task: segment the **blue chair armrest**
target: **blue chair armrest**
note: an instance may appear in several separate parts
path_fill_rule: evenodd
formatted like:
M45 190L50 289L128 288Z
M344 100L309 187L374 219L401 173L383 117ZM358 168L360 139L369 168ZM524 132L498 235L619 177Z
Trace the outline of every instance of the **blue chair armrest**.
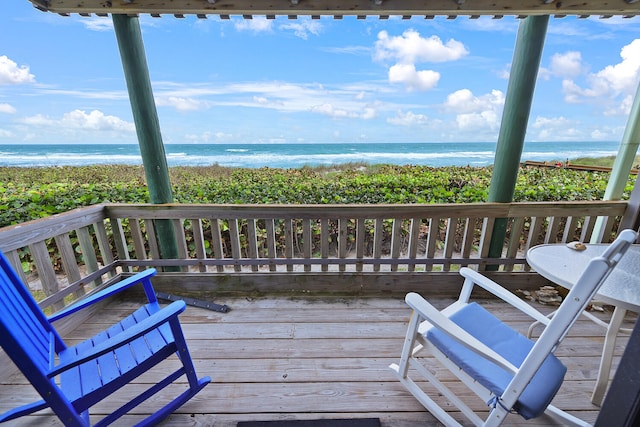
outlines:
M157 328L162 324L170 321L175 318L186 309L186 304L182 301L176 301L159 311L144 319L138 323L97 345L89 351L85 353L79 354L71 360L67 361L63 361L48 372L48 377L52 378L67 370L75 367L94 359L128 343Z
M79 311L93 304L120 292L142 282L145 287L150 287L149 290L145 289L148 296L150 291L153 293L153 289L149 278L156 274L156 270L152 268L143 271L110 286L83 299L48 317L49 322L53 322Z

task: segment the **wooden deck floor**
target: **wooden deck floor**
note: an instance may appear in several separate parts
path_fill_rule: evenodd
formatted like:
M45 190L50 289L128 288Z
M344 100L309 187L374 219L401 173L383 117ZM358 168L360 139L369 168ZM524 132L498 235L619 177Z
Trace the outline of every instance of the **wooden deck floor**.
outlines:
M385 427L429 426L438 424L397 381L388 367L399 355L410 311L401 299L292 300L288 299L232 299L215 301L229 305L232 310L226 314L190 307L181 317L199 376L210 375L213 383L161 425L168 426L203 426L232 427L239 421L254 420L379 417ZM599 408L591 404L590 396L598 366L604 331L588 320L580 319L557 353L569 368L565 382L553 403L590 422L595 422ZM137 304L130 301L115 301L68 338L71 342L88 337ZM10 381L0 386L0 412L36 398L33 388L19 375L14 375ZM158 375L150 373L108 403L99 405L94 412L96 418L112 410L147 383L158 381ZM61 425L48 410L6 425L35 426ZM499 310L503 317L524 330L529 323L514 311L492 300L482 300L483 304ZM120 421L117 425L131 425L155 408L154 401ZM525 423L518 415L510 415L506 425L550 425L547 417ZM619 337L615 354L621 354L628 339ZM433 304L442 307L449 302L438 298ZM484 408L484 403L474 400L477 408ZM168 394L163 392L158 401Z

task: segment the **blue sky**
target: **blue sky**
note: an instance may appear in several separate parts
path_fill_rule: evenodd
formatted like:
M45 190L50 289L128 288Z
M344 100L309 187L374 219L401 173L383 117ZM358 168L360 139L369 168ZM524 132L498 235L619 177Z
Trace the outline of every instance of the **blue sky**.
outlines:
M518 22L514 17L446 20L443 16L429 21L421 17L358 20L354 17L290 20L283 16L271 21L260 15L249 21L233 16L228 21L212 15L208 19L140 16L140 20L164 143L292 143L497 141ZM135 129L111 18L71 16L65 17L36 10L28 0L4 0L0 2L0 144L57 143L136 143ZM640 18L551 18L527 134L527 141L620 141L640 75Z

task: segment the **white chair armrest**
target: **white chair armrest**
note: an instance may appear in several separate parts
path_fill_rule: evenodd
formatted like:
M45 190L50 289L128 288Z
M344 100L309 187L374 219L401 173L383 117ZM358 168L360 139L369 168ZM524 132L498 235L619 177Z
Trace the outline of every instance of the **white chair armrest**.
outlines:
M542 313L497 283L474 270L465 267L461 268L460 273L465 279L470 281L486 290L529 316L535 320L546 325L549 323L550 319Z
M417 293L408 293L405 298L406 303L415 311L414 315L417 314L434 326L467 348L507 370L515 374L519 371L515 366L493 350L478 340L444 315Z

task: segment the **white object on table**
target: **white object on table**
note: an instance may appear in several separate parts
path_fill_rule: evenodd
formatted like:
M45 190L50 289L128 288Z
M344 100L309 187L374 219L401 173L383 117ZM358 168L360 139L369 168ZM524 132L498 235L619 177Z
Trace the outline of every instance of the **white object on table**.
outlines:
M596 384L591 399L593 404L600 405L603 399L608 384L616 338L627 311L640 312L640 245L633 245L622 258L595 296L594 300L614 306L614 311L609 324L586 312L587 317L606 328L605 340ZM602 254L609 245L605 244L586 244L587 248L583 250L575 250L564 244L544 244L529 249L526 256L527 262L537 273L551 281L568 289L572 288L576 283L585 267L591 259Z

